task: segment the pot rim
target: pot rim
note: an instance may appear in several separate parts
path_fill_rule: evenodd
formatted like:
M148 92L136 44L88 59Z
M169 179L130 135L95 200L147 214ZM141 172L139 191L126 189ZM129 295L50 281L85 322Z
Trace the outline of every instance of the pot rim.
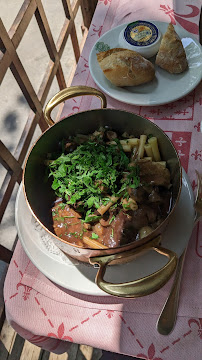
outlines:
M22 180L23 191L25 198L25 200L31 212L34 217L46 232L47 232L58 240L63 243L79 249L86 249L92 251L97 251L99 249L92 248L85 248L73 243L65 241L59 237L47 228L39 219L35 214L29 202L26 194L25 185L25 172L27 163L30 155L33 149L44 134L49 131L52 127L56 126L59 122L64 121L78 114L95 111L109 111L107 110L114 111L120 111L129 114L135 115L147 121L152 123L152 125L164 133L173 148L174 151L179 164L180 180L180 184L178 192L175 203L173 207L167 216L159 226L155 229L147 236L140 240L135 240L127 244L122 245L117 247L110 247L106 249L100 248L98 252L102 252L104 256L108 251L120 249L120 250L124 251L124 247L128 246L128 245L136 243L138 248L138 243L139 242L144 239L144 244L150 242L155 237L151 233L159 232L160 228L164 226L169 220L171 216L172 216L180 197L182 186L182 167L179 156L172 142L166 133L157 125L150 120L142 116L126 110L109 108L96 109L81 111L66 117L60 120L49 127L44 131L34 143L31 148L27 155L23 169ZM139 245L140 246L143 244L141 242Z

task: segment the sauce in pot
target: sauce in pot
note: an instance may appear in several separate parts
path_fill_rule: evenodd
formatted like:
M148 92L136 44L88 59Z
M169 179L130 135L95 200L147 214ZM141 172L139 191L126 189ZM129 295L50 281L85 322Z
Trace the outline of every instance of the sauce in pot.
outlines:
M141 135L139 139L124 133L121 137L112 130L102 128L88 136L81 135L65 141L64 151L57 159L49 161L49 170L53 180L52 187L55 191L57 198L52 210L53 228L56 235L67 241L82 247L95 248L113 248L145 237L157 227L167 216L171 209L172 191L170 180L170 174L165 162L161 160L157 139L151 136Z

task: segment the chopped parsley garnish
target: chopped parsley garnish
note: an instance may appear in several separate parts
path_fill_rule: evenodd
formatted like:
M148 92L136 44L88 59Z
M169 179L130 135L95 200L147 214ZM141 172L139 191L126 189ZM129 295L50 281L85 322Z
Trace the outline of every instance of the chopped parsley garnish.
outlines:
M98 239L99 238L98 234L97 234L93 232L92 235L92 239Z
M67 154L63 154L51 162L48 166L50 171L49 176L53 177L52 188L58 197L62 197L68 205L76 206L77 211L83 212L82 216L85 222L94 222L101 218L93 213L102 205L106 205L110 200L111 196L119 197L124 196L126 197L128 193L128 187L135 188L139 185L139 166L129 166L130 160L124 151L119 140L115 139L116 144L106 144L101 138L96 141L89 140L82 144L77 146L75 150Z
M110 220L109 223L109 225L115 220L115 216L113 215Z

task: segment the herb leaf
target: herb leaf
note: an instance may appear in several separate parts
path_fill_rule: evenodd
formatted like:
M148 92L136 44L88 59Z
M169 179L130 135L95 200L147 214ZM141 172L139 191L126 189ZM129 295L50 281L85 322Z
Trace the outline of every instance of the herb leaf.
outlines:
M89 140L77 146L75 150L67 154L62 154L55 160L48 164L49 172L49 177L53 177L52 188L56 195L65 199L67 204L74 206L82 212L84 216L85 222L91 222L96 221L101 218L93 213L102 205L106 205L110 200L110 196L115 196L119 197L123 192L127 192L127 187L137 187L140 181L139 176L139 170L138 166L129 166L130 159L123 150L122 146L119 140L115 139L116 144L107 144L101 139L98 141Z
M93 232L92 235L92 239L98 239L99 238L98 234L97 234Z

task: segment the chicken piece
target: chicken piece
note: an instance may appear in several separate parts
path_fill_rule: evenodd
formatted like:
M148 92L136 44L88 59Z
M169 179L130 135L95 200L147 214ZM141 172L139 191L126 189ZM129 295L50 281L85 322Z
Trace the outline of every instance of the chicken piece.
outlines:
M142 204L140 207L140 209L142 209L146 215L146 216L148 220L149 224L151 224L155 222L157 218L158 208L153 204L149 206L150 205Z
M108 210L110 211L106 212L100 220L100 222L99 220L100 224L104 227L110 226L111 223L115 217L112 211Z
M101 222L100 222L96 224L92 227L92 231L98 235L100 237L96 240L108 247L116 247L120 246L120 245L122 234L125 224L128 219L128 217L124 212L120 211L112 222L106 226L101 225Z
M117 136L116 132L108 130L107 132L106 130L106 135L108 140L111 141L112 141L117 138Z
M147 200L148 196L148 195L145 189L141 186L139 186L139 187L135 189L131 188L130 187L128 191L129 193L131 198L132 198L138 203L143 203Z
M145 226L149 225L148 216L147 218L147 213L144 208L140 208L134 212L132 217L131 224L135 230L138 230Z
M170 188L170 173L168 169L169 168L165 168L159 164L158 164L154 162L149 162L143 163L145 162L140 162L138 163L140 170L140 179L141 183L144 183L153 185L158 186L162 186L166 188Z
M148 199L150 203L157 203L155 202L161 203L163 200L161 196L160 197L159 189L158 187L154 187L150 194L149 195Z
M79 235L82 231L83 227L80 215L70 207L66 204L62 203L57 203L52 209L53 228L56 235L61 238L67 241L71 241L72 243L81 244L80 239L79 241L80 236Z

